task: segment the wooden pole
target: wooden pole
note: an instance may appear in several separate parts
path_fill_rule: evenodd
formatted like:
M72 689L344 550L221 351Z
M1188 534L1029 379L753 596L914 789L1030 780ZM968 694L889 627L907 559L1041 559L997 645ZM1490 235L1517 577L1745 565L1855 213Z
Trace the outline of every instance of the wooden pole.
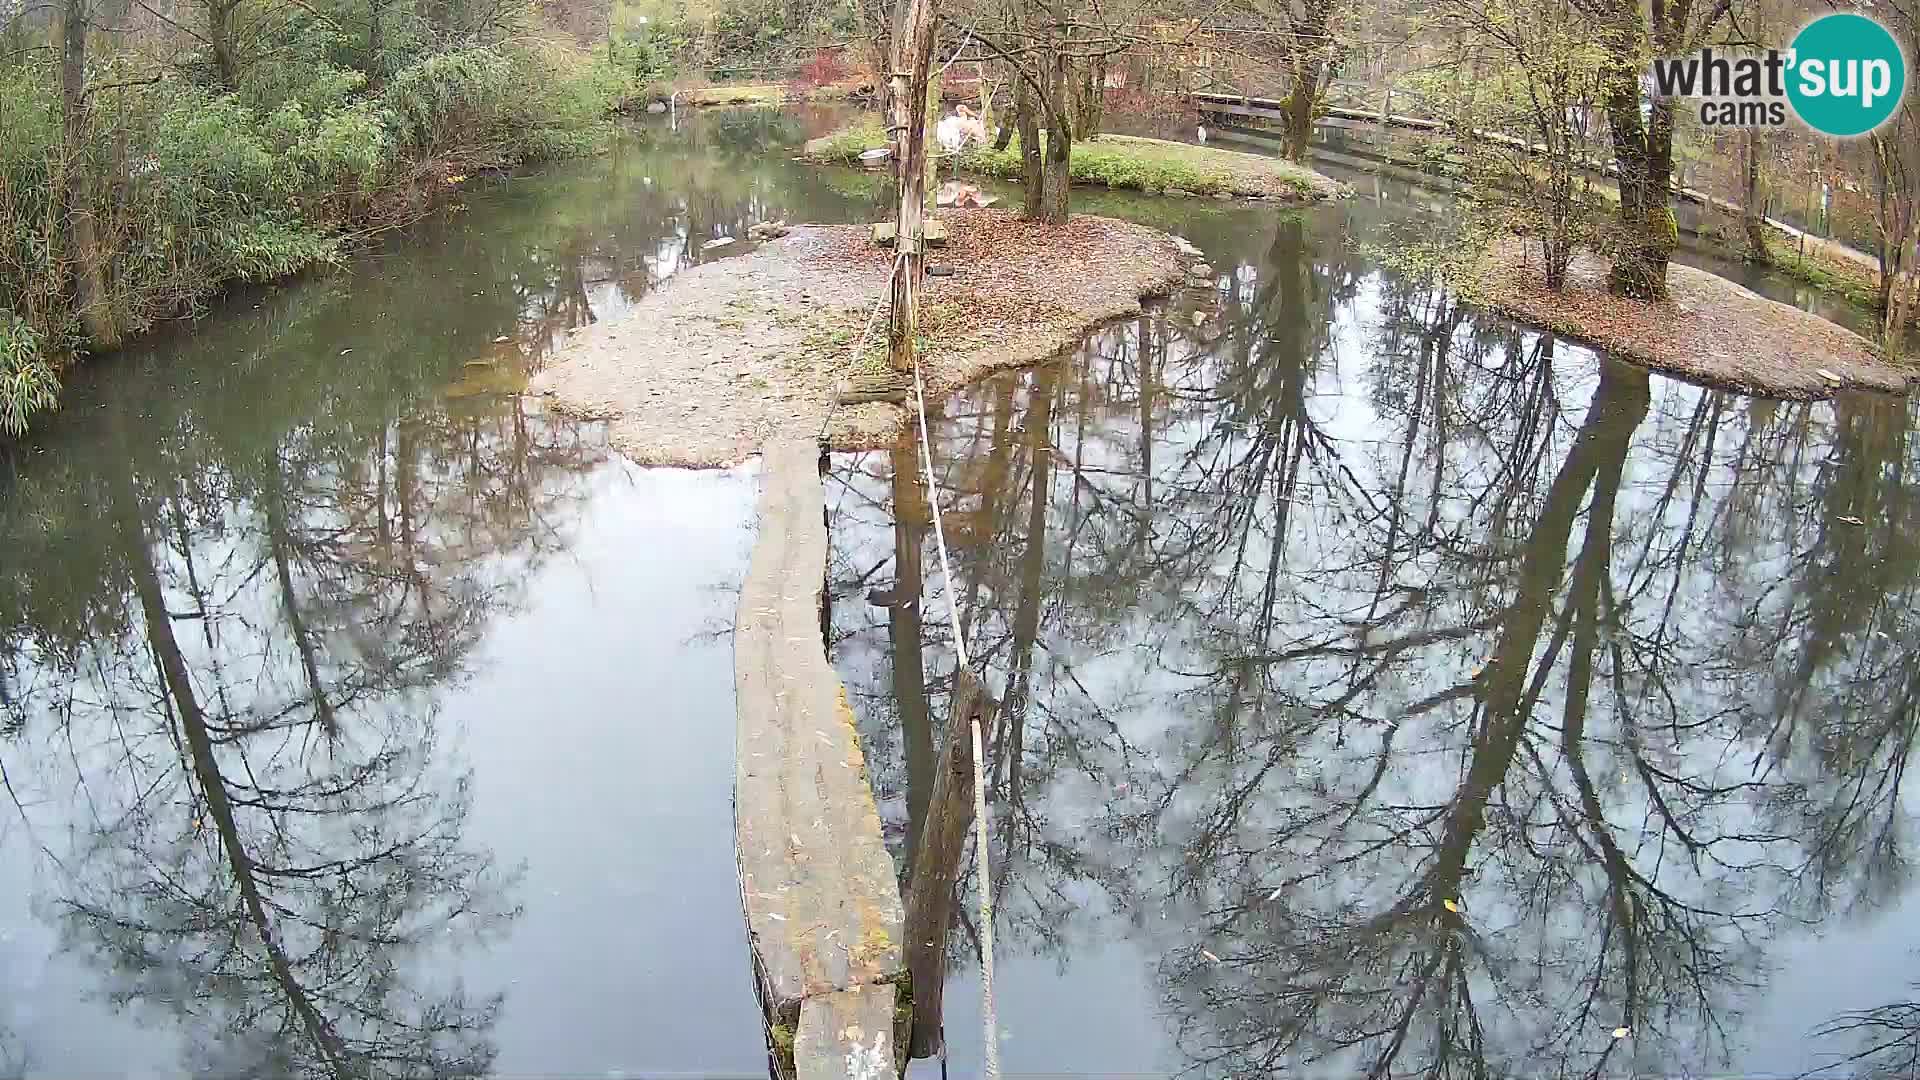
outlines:
M943 1044L941 1021L948 931L952 921L952 898L961 870L963 851L974 810L971 724L987 722L990 703L981 684L969 669L958 671L943 749L936 770L925 819L921 822L907 888L904 929L908 968L912 978L913 1012L910 1055L918 1059L939 1054Z
M909 371L913 365L918 282L924 267L923 221L926 190L926 98L929 85L935 23L932 0L896 0L890 77L893 153L898 199L895 235L896 252L906 257L893 277L890 293L889 364L898 371Z

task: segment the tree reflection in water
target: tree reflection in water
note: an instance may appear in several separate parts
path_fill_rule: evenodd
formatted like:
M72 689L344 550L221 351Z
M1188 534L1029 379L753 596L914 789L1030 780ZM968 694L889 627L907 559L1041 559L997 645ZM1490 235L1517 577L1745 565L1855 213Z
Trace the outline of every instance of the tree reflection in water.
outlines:
M1767 994L1773 941L1905 890L1909 813L1898 792L1913 741L1920 661L1903 620L1916 599L1910 424L1903 401L1774 404L1673 383L1472 311L1442 289L1378 271L1348 247L1283 218L1265 253L1226 278L1216 330L1178 313L1110 327L1071 362L993 381L953 403L936 447L963 617L1003 704L988 752L1002 949L1072 959L1069 930L1111 906L1156 965L1176 1063L1200 1074L1489 1075L1711 1069L1741 1046L1740 1010ZM924 663L936 730L952 665L944 618L920 619L916 651L876 639L877 622L841 606L835 653L863 713L883 803L910 835L923 802L918 767L933 737L891 724L929 701L887 703ZM919 529L890 527L887 463L867 454L839 464L834 588L848 593L918 561Z
M518 908L516 871L467 838L472 786L459 726L440 712L474 665L474 648L548 558L563 550L604 449L593 428L556 422L513 394L572 329L621 312L701 256L701 240L763 220L859 220L884 194L871 179L811 169L769 151L835 127L833 115L746 109L633 132L603 158L495 183L345 272L229 298L220 315L76 374L62 416L35 431L36 446L0 447L0 754L10 799L0 836L30 890L29 932L53 922L122 1009L156 1019L161 1033L99 1054L171 1053L168 1034L183 1031L194 1072L236 1075L481 1075L493 1060L498 987L463 988L453 954L506 929ZM24 1024L0 1028L0 1076L36 1065L70 1070L73 1048Z
M8 537L62 549L46 573L7 581L8 780L26 824L43 841L40 907L54 913L66 944L100 968L111 1001L177 1024L194 1074L236 1076L482 1076L489 1070L500 993L463 987L450 960L461 947L500 934L515 916L517 872L464 840L472 777L438 715L441 692L460 681L487 621L520 603L519 584L564 543L557 524L604 452L592 430L543 420L518 398L383 421L342 384L308 389L321 404L311 423L280 434L255 431L247 414L179 411L159 446L136 441L154 428L139 402L113 405L90 433L101 442L60 472L29 477L10 493ZM14 1070L29 1053L0 1031L0 1063Z

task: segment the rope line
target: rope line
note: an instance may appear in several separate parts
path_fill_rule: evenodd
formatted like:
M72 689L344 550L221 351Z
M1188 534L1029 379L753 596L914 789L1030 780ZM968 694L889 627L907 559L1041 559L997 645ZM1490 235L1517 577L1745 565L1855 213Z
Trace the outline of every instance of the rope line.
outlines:
M1000 1074L994 984L993 906L989 868L987 809L985 794L983 735L980 719L985 710L976 710L969 723L973 765L976 866L980 917L984 1075L987 1080L997 1080ZM942 576L945 583L958 668L964 672L970 665L963 628L959 619L954 582L933 469L922 371L916 350L913 367L917 431ZM884 296L877 302L851 355L857 361L863 352L881 309L891 296L892 284L909 256L902 250L894 258ZM825 413L818 438L824 452L826 433L838 403L838 394Z
M985 711L977 708L969 722L973 762L976 868L980 915L984 1076L989 1080L998 1080L1000 1072L994 999L994 969L993 906L989 870L988 831L984 773L983 736L979 722ZM964 632L958 614L955 590L933 470L925 402L925 390L917 350L913 366L919 440L941 569L945 583L958 667L963 671L969 668Z
M853 349L851 357L856 364L860 358L880 312L886 306L891 294L892 284L906 258L904 253L896 256L886 284L870 315L862 334ZM824 453L827 431L833 416L840 404L840 393L836 392L833 398L828 403L816 441L821 444Z

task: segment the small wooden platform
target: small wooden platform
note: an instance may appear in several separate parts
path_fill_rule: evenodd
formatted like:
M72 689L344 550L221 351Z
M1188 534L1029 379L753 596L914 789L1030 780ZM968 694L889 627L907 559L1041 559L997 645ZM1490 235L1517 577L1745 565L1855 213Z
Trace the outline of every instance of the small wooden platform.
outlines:
M806 1080L872 1076L875 1061L894 1069L893 986L904 972L902 941L903 908L891 858L886 850L852 711L825 654L819 613L828 550L818 449L811 443L782 442L766 448L758 536L741 592L735 634L737 708L736 839L744 914L776 1072Z

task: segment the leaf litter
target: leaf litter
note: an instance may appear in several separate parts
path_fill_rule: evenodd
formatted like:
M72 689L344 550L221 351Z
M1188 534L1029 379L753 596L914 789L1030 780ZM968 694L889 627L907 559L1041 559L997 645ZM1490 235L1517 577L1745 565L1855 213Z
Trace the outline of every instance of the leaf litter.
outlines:
M855 356L855 345L886 290L894 252L872 245L866 225L797 226L783 239L678 272L619 319L592 325L567 341L530 383L532 391L548 395L560 411L584 419L608 421L612 445L641 463L702 467L734 465L774 438L812 439L824 429L835 449L891 448L908 433L909 408L892 400L836 405L843 384L892 375L885 366L885 325L877 319L865 347ZM924 374L935 399L993 371L1036 363L1074 346L1099 322L1139 312L1141 299L1178 285L1186 259L1170 235L1145 226L1084 214L1058 226L1027 222L1007 210L945 209L936 216L948 226L950 241L932 256L957 268L952 277L926 278L920 291Z
M1608 265L1595 253L1578 252L1569 267L1563 292L1547 289L1539 248L1515 237L1490 246L1468 286L1476 302L1522 321L1592 344L1654 369L1715 386L1795 400L1827 398L1841 388L1901 392L1920 378L1920 367L1885 361L1870 340L1820 316L1765 298L1737 284L1702 270L1674 263L1668 270L1668 299L1651 303L1612 296L1607 289Z

